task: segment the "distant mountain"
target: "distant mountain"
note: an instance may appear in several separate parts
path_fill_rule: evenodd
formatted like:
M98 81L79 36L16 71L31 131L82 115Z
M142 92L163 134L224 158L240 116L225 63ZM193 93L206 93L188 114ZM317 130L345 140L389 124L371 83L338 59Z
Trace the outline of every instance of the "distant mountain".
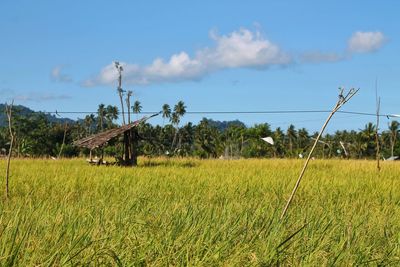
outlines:
M17 105L13 106L13 114L14 112L22 116L29 116L35 114L44 114L50 123L74 123L75 121L71 119L67 118L62 118L46 113L34 111L27 107L20 105ZM6 126L8 122L7 117L5 111L5 106L4 104L0 104L0 127Z
M223 131L224 131L231 126L233 126L246 127L244 123L238 120L228 121L221 121L209 119L205 119L208 121L209 125L217 128L218 130Z

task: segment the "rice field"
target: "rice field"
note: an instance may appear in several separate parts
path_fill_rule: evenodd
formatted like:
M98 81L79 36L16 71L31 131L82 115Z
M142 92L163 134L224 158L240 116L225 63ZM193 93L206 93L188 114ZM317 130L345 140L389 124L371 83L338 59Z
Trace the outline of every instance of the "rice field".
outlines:
M330 160L316 160L311 162L305 176L284 220L278 219L303 164L303 160L243 160L141 159L137 168L122 168L114 166L88 166L83 159L63 160L34 160L14 159L11 163L10 189L12 198L5 200L3 196L0 203L0 266L204 266L321 266L378 265L395 266L400 264L400 163L383 161L381 173L377 172L374 161ZM5 174L5 160L0 160L0 165Z

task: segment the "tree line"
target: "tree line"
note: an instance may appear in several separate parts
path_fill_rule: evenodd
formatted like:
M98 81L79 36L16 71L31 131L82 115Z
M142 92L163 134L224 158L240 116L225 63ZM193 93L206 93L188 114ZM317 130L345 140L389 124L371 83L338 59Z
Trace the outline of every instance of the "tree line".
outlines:
M151 157L164 156L196 157L203 158L292 158L305 157L310 149L317 133L311 133L305 128L297 128L292 124L286 129L278 128L272 129L268 123L256 124L249 127L238 121L221 123L204 117L198 124L188 123L181 125L181 120L187 111L184 102L180 101L172 107L166 103L162 107L163 125L153 125L149 123L143 123L138 126L138 130L140 138L138 150L139 155ZM116 106L100 104L96 114L91 114L74 122L57 123L49 120L46 114L38 112L31 114L20 113L17 107L13 112L12 128L14 133L14 140L13 155L23 157L41 157L52 156L73 157L87 155L89 151L72 146L74 141L118 126L117 122L121 113ZM313 155L318 158L349 158L362 159L375 157L377 148L375 136L376 126L372 123L367 123L363 129L350 131L344 130L338 131L324 135ZM379 141L381 155L385 158L400 155L399 134L400 127L398 121L392 120L385 129L380 130ZM104 149L105 155L116 156L123 152L122 141L117 139L111 141ZM7 155L9 147L10 134L7 127L0 127L0 144L1 154ZM135 101L131 107L131 110L138 120L143 107L139 101ZM260 138L269 136L273 138L274 145L269 144Z

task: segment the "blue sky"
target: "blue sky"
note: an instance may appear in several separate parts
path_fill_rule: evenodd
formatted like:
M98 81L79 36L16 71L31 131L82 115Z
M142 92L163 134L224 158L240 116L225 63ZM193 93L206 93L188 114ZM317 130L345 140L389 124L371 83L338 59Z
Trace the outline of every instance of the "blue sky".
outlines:
M144 111L157 111L165 102L172 106L181 99L186 103L188 111L320 110L330 109L335 103L339 86L360 88L359 92L342 110L375 112L375 80L378 79L378 90L382 103L381 113L400 114L398 102L400 98L399 56L400 40L399 1L152 1L53 1L1 0L0 5L0 102L10 101L43 111L95 111L99 103L119 105L119 99L116 93L116 73L111 64L115 59L125 65L123 89L134 91L134 100L141 101ZM287 127L290 123L315 131L319 129L327 114L272 114L188 115L183 120L196 122L204 116L220 120L238 119L248 124L267 122L273 127ZM327 130L363 128L373 117L337 114ZM162 119L154 119L153 123L160 123ZM386 128L386 118L381 125Z

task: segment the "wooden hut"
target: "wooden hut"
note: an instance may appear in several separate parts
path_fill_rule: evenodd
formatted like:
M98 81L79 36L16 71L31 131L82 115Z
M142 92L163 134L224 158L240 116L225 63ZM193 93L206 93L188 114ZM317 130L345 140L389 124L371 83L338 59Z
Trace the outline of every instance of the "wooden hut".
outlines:
M92 160L92 150L98 148L102 149L110 140L121 135L125 136L124 137L124 145L123 154L120 158L119 164L127 166L137 166L137 150L139 138L137 127L140 123L144 122L151 118L160 114L161 112L148 116L141 119L126 125L121 126L117 128L107 130L103 132L75 141L73 145L84 148L88 148L90 151L90 158L88 161L91 163L100 164L104 163L103 158L103 149L102 154L100 160Z

